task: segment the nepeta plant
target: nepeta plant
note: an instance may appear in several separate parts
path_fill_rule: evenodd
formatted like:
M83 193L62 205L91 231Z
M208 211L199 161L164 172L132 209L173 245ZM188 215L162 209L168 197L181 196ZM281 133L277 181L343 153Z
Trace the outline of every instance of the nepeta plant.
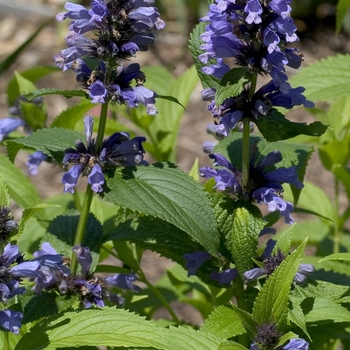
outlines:
M16 73L8 87L9 117L0 121L0 140L6 147L8 157L0 156L0 329L3 348L19 350L67 348L73 347L184 350L243 350L337 349L349 347L349 267L341 261L349 261L350 246L346 226L350 210L340 211L338 202L341 182L349 199L349 118L343 117L339 126L334 117L339 111L348 116L348 82L343 82L343 95L337 96L331 89L326 93L308 82L323 69L310 67L290 80L285 67L299 69L304 56L300 50L289 46L298 40L291 12L291 0L217 0L210 3L206 14L190 35L190 48L195 65L177 80L159 66L147 77L138 64L127 61L154 44L154 31L166 26L152 0L93 0L88 7L67 1L65 11L57 15L57 21L70 20L65 48L54 57L55 65L65 74L76 73L78 90L35 89L36 80L58 68L34 68L31 72ZM216 140L204 143L203 148L213 162L213 167L194 165L189 175L173 164L179 120L178 112L197 83L197 74L203 87L202 97L215 121L205 128ZM20 148L31 151L26 162L31 175L38 174L43 160L58 165L62 171L62 193L43 201L30 181L13 163ZM321 140L317 146L324 165L335 177L335 205L319 189L303 180L313 148L306 141L315 143L317 136ZM155 285L150 282L143 270L142 258L145 250L154 251L176 262ZM48 125L44 97L47 93L79 98L79 102L61 113ZM200 327L184 322L172 301L187 303L199 311L204 320ZM303 106L325 122L299 123L290 120L283 114L296 106ZM338 72L335 86L350 70L337 71L336 66L350 65L349 57L336 57L329 65ZM327 112L313 107L319 96L322 101L338 97ZM159 307L165 308L171 319L152 322ZM313 219L296 224L293 211L311 215ZM304 256L306 245L316 246L314 255ZM20 218L12 211L14 203L23 208ZM99 117L89 115L95 105L100 106ZM142 131L147 137L137 136L130 124ZM119 113L129 118L128 126L122 124ZM161 162L148 164L148 153ZM166 96L166 84L176 96ZM327 69L329 62L319 62L321 68ZM145 87L150 82L157 92ZM24 132L24 136L12 132L17 129ZM331 238L334 250L329 252Z

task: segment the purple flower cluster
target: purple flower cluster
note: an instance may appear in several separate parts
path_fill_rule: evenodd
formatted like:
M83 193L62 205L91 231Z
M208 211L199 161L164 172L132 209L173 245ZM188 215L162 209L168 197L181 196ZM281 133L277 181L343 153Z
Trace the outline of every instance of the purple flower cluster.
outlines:
M298 338L294 338L289 340L287 344L282 346L276 347L276 343L277 343L282 334L277 328L275 324L271 323L267 323L261 325L257 327L257 333L254 339L254 343L250 344L250 350L262 350L266 349L287 350L309 350L309 345L304 339Z
M238 96L225 99L221 105L217 106L215 99L215 89L204 89L202 92L202 99L206 101L210 101L208 108L215 120L215 124L208 125L207 132L211 134L217 139L221 139L228 136L231 130L236 127L237 123L244 120L242 119L254 121L267 116L274 111L274 107L281 107L289 109L299 105L303 105L309 109L315 105L306 99L301 93L305 90L303 87L291 88L286 92L281 92L275 82L271 80L268 84L264 85L251 97L249 97L249 89L246 89Z
M200 38L205 43L200 47L205 52L198 57L203 64L211 63L202 70L207 74L213 74L220 79L228 68L221 59L234 58L237 65L244 67L249 73L270 75L281 92L287 93L291 86L287 81L288 77L285 72L285 65L298 69L302 61L302 54L298 49L286 47L288 43L297 41L296 28L290 15L291 9L290 4L292 0L273 0L269 1L259 0L245 0L241 1L225 0L216 0L214 4L209 5L209 13L201 20L209 23Z
M225 191L233 195L251 199L260 204L267 203L270 213L278 209L284 218L286 223L291 224L295 221L290 217L293 210L293 205L289 202L285 202L280 195L283 193L282 183L292 184L297 188L302 188L303 184L299 181L297 176L296 167L292 167L288 168L282 167L269 171L269 168L282 160L282 154L278 151L268 153L264 158L257 161L251 160L250 165L249 180L247 186L243 188L241 181L242 173L223 156L219 154L210 154L209 157L213 159L215 168L206 167L200 168L200 176L207 178L214 178L216 182L215 188L221 191Z
M80 140L76 140L76 149L70 148L65 150L65 155L63 161L63 165L73 164L69 171L63 175L62 182L65 186L64 192L69 192L74 193L74 189L80 175L88 177L88 183L91 185L94 192L103 192L104 179L103 170L113 167L124 166L134 166L142 164L146 164L143 159L144 150L141 144L145 141L145 137L136 137L131 140L127 133L121 132L115 133L103 141L101 150L96 150L95 141L92 137L93 121L93 117L85 117L84 122L86 137L86 145Z
M73 69L77 74L77 80L83 82L83 87L89 89L89 94L94 103L103 103L109 100L126 104L132 107L136 107L138 102L145 104L150 115L155 114L154 101L155 93L141 86L145 80L144 76L136 66L132 66L128 72L123 72L118 69L122 61L134 56L137 51L146 51L150 45L154 45L154 28L159 30L165 27L165 23L160 19L158 9L152 6L154 0L122 0L118 1L98 0L92 0L90 11L81 5L68 2L64 5L68 12L61 13L56 16L57 20L61 21L67 18L72 19L69 29L69 33L65 39L68 47L55 56L56 65L64 70ZM100 64L95 70L91 70L82 60L83 56L99 60ZM130 83L135 78L138 85L134 88L130 88ZM91 31L96 37L92 38L82 35Z
M104 278L95 277L90 270L92 262L92 257L89 248L86 247L76 246L72 249L76 256L81 269L81 273L72 277L70 270L66 267L56 263L63 258L48 242L42 243L42 249L34 253L35 258L34 261L40 261L41 269L45 273L39 276L34 279L35 284L33 288L34 292L41 293L43 289L49 290L56 288L61 295L71 294L79 296L85 308L90 308L93 304L100 307L104 307L104 300L108 299L116 304L121 305L124 303L124 299L118 295L109 292L105 287L107 285L115 286L121 289L129 289L138 292L140 288L132 284L138 278L133 274L118 274Z
M262 255L259 260L263 263L264 267L257 267L245 272L244 275L245 282L248 283L263 276L268 276L272 274L275 270L282 262L286 258L283 252L278 249L277 252L273 253L273 250L276 244L275 240L270 239L267 243L266 247ZM301 285L305 283L307 278L306 276L311 274L315 271L313 265L309 264L300 264L297 272L294 278L295 282Z

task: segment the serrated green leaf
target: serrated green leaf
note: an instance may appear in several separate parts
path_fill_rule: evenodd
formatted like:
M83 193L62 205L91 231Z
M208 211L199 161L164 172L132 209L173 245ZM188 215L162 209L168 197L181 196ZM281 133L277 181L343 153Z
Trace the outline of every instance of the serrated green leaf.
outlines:
M47 114L44 107L43 106L39 106L33 103L20 101L20 108L22 116L28 127L29 126L31 130L36 130L44 127L47 118Z
M2 154L0 154L0 163L1 175L3 179L6 183L11 197L19 205L25 208L32 207L41 202L41 200L35 188L27 177L22 173L20 169L10 162L9 159Z
M230 71L226 73L220 81L219 85L217 88L215 97L216 105L219 106L228 98L238 96L244 89L245 85L249 83L252 79L252 75L248 73L245 68L234 68L230 70Z
M77 139L84 140L85 138L83 135L73 130L64 129L60 128L43 128L45 129L40 129L34 132L27 137L14 140L10 141L25 146L39 150L55 159L61 163L64 156L65 149L70 148L75 148L75 143Z
M165 329L157 326L152 322L125 310L105 307L98 309L90 309L77 312L67 312L63 316L56 318L45 324L39 324L31 329L31 332L25 335L19 342L14 350L25 350L54 349L69 346L111 346L134 347L152 347L156 349L169 350L181 350L189 348L195 350L211 350L217 348L220 340L212 335L182 327Z
M196 158L192 167L189 173L189 174L194 180L199 181L199 163L198 158Z
M254 304L253 313L254 319L259 325L274 322L278 328L278 329L283 330L286 325L288 309L289 294L293 280L303 255L307 240L304 240L304 242L284 260L278 268L268 277L266 282L257 297Z
M44 88L38 90L32 91L28 91L25 95L26 98L30 101L35 98L40 96L49 95L61 95L67 98L76 97L85 97L87 93L83 90L61 90L53 88Z
M252 257L255 257L258 244L258 237L260 232L266 224L262 219L260 211L256 206L241 202L242 207L238 207L233 214L233 220L231 232L227 238L229 247L231 248L231 252L236 265L237 270L242 279L244 273L252 268L254 264Z
M211 88L215 89L218 87L219 83L218 79L211 75L208 75L202 72L202 68L206 66L198 59L198 56L204 52L199 48L202 44L200 39L200 35L205 32L206 23L202 22L195 27L193 31L190 35L189 46L192 56L193 60L194 60L197 73L202 84L203 88Z
M292 236L294 227L294 225L293 225L283 232L281 236L279 237L275 246L273 250L273 255L275 255L279 249L284 255L284 256L288 256L290 252Z
M309 324L321 323L325 323L350 322L350 311L346 308L335 302L329 299L323 298L315 298L313 302L312 308L310 312L305 315L306 322Z
M114 173L112 177L106 179L106 188L104 194L105 200L132 210L159 218L174 225L187 233L202 245L209 252L213 255L217 255L219 240L213 211L208 197L199 184L181 170L173 168L168 168L166 164L158 163L152 166L132 167L128 167Z
M337 260L350 261L350 253L334 253L336 254L332 254L325 257L320 260L319 259L319 263L323 262L324 261Z
M326 101L332 99L350 95L350 55L339 55L335 56L331 56L311 64L306 67L304 67L291 77L290 82L292 86L302 86L306 88L304 94L310 101Z
M342 28L344 20L349 10L350 6L350 0L339 0L337 4L336 17L336 33L339 34Z
M327 130L327 126L318 121L314 122L310 124L293 122L286 119L284 115L275 109L271 109L271 110L268 116L264 116L255 120L254 121L260 131L266 140L271 142L276 141L288 139L300 135L317 136L321 136Z
M235 336L245 333L245 330L238 315L232 309L222 305L215 309L209 316L205 321L203 325L200 330L206 333L211 333L218 337L222 339L228 339Z
M44 28L53 20L51 19L47 21L46 21L38 27L30 37L13 52L9 55L1 62L0 63L0 75L7 70L12 65L25 49L25 48L29 46L32 42L42 30Z
M300 305L297 301L294 302L292 302L292 306L291 307L288 311L288 319L293 323L299 327L307 336L311 341L311 338L307 330L305 316L302 309ZM292 297L291 300L293 301Z
M79 104L73 106L68 108L59 114L53 121L50 126L51 128L58 127L56 128L74 129L76 124L88 111L94 107L94 105L90 100L82 99Z
M8 188L2 176L0 174L0 207L9 207L10 203L10 196Z
M231 305L233 309L236 313L240 320L244 328L250 337L252 338L255 336L256 332L256 323L251 314L238 307L232 303L231 304Z
M22 235L24 231L25 225L30 218L31 217L37 212L46 208L53 207L59 207L56 205L52 205L45 203L40 203L33 207L25 209L22 214L22 218L19 223L18 232L15 237L11 237L11 241L16 240Z
M240 344L232 341L224 341L223 343L219 344L218 350L247 350L247 348Z
M35 90L36 88L34 84L29 80L25 78L19 73L16 70L14 73L14 77L16 81L18 87L18 91L19 95L17 95L16 98L20 95L25 95Z

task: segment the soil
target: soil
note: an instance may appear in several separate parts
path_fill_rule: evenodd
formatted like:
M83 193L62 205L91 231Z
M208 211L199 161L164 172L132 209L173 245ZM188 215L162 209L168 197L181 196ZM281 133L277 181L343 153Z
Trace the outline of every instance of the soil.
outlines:
M7 2L0 0L0 62L22 43L37 29L38 25L62 10L62 5L66 2L57 0L45 1L34 0L30 1L17 1ZM190 170L197 157L201 166L211 165L209 158L202 151L202 142L213 139L205 131L205 125L213 121L207 109L207 104L200 99L201 87L199 83L191 97L190 102L184 114L181 124L178 145L178 154L177 165L186 172ZM53 20L40 34L1 78L0 91L0 119L8 115L8 106L6 102L6 88L8 81L12 78L14 70L20 72L31 67L41 65L53 65L53 56L66 46L63 39L67 32L67 23L58 24ZM349 35L343 32L335 37L334 22L334 16L325 16L323 20L296 19L301 40L296 45L302 50L305 58L304 66L323 58L340 53L350 53L350 44ZM187 48L188 33L184 33L184 28L172 18L168 19L166 29L157 33L156 46L147 52L138 54L136 61L140 63L141 67L151 64L155 65L164 64L177 76L192 64L192 59ZM62 173L59 167L48 164L41 164L39 176L30 178L38 189L43 199L62 192L61 177ZM306 175L306 179L320 186L332 197L333 189L333 183L332 176L322 166L316 153L311 158ZM143 263L146 274L153 283L171 266L172 262L149 251L145 256ZM40 80L37 87L78 88L74 73L70 72L63 73L59 72ZM53 118L75 101L55 96L48 96L45 100L48 106L49 119ZM195 310L188 306L180 305L175 306L182 319L197 324L201 324L201 317ZM299 108L288 113L288 118L298 121L314 121L311 116L305 109ZM21 153L16 160L16 164L25 171L26 155ZM347 205L345 196L341 198L343 206ZM5 152L5 147L0 147L0 152ZM175 7L176 0L169 1ZM310 23L317 23L311 27ZM294 74L291 70L287 74ZM157 119L164 116L157 115ZM192 27L188 22L187 27ZM167 315L163 313L158 316Z

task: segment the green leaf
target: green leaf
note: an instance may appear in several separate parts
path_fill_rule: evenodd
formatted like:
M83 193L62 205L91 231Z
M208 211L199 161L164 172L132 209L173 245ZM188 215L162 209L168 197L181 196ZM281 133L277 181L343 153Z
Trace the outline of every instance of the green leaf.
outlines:
M25 102L21 101L20 104L20 108L22 115L22 116L26 123L32 130L36 130L44 127L47 118L47 114L45 110L44 106L39 106L33 103L29 102Z
M191 52L193 60L194 60L197 73L202 84L203 88L211 88L215 89L218 87L219 83L218 79L211 75L208 75L202 72L202 68L206 66L198 59L198 56L204 52L199 48L202 44L200 39L200 35L205 32L205 28L207 24L204 22L202 22L196 26L190 36L189 44L189 48Z
M74 129L77 122L84 117L85 113L86 113L94 107L94 105L90 100L82 99L79 103L73 106L68 108L59 114L53 121L50 126L51 128L58 127L56 128Z
M293 323L299 327L307 336L311 341L311 338L307 330L305 316L301 307L298 302L293 302L291 307L288 311L288 319Z
M281 331L285 328L287 319L289 294L293 280L303 255L307 240L304 240L304 242L284 260L281 264L268 278L261 291L258 295L254 303L253 314L254 318L259 325L265 324L273 321Z
M238 317L239 317L244 328L250 337L252 338L255 336L256 332L256 323L251 314L238 307L232 303L231 302L231 306L236 313Z
M211 313L204 323L200 330L206 333L211 333L216 336L222 339L228 339L235 336L245 333L245 330L238 315L232 309L222 305L215 309L215 311Z
M39 150L55 159L61 163L64 156L65 149L70 148L75 148L75 144L76 140L84 140L85 138L83 135L75 131L61 128L43 128L45 129L40 129L34 132L27 137L14 140L9 142L18 144Z
M273 250L273 254L276 254L279 249L284 255L284 256L288 256L289 255L291 246L291 242L293 231L295 225L293 225L283 232L281 236L279 237L275 246Z
M320 260L319 259L319 263L324 262L322 261L339 260L350 261L350 253L334 253L336 254L332 254L325 257Z
M25 71L21 71L20 76L33 83L37 82L41 78L49 74L60 71L61 73L61 69L54 67L37 66L26 70ZM7 100L9 106L13 106L16 100L20 94L17 78L15 74L8 84L7 89Z
M21 95L25 95L35 90L36 88L34 84L29 80L25 78L19 73L16 71L14 72L14 76L18 89L18 95L14 98L18 98L20 94Z
M244 273L252 268L254 264L252 258L256 257L256 253L258 242L258 237L265 224L261 217L261 213L259 209L253 205L249 205L248 203L241 203L242 207L238 207L234 212L232 226L230 235L227 237L229 246L239 274L242 279Z
M213 255L216 255L219 241L214 214L208 197L199 184L181 170L173 168L168 168L166 164L158 163L152 166L130 167L125 168L114 173L111 177L106 179L106 186L104 196L105 200L132 210L159 218L174 225L187 233L206 248L205 249Z
M317 136L321 136L327 130L327 126L323 125L321 122L317 121L310 124L293 122L286 119L284 115L275 109L271 109L271 111L268 116L264 116L255 120L254 121L260 131L266 140L271 142L276 141L288 139L300 135Z
M348 200L350 200L350 169L345 167L338 164L333 166L332 171L336 177L336 179L342 183L344 187Z
M37 212L44 209L51 207L59 207L56 205L52 205L45 203L40 203L33 207L25 209L22 214L22 218L19 223L18 232L16 236L10 238L13 240L16 240L21 236L24 231L25 225L26 223L29 219L31 217Z
M122 309L103 307L105 308L83 310L79 312L67 312L63 316L54 318L45 324L38 324L32 328L30 333L23 336L14 350L25 350L54 349L69 346L105 346L138 347L142 348L149 347L165 350L181 350L190 348L192 350L211 350L217 348L220 340L212 335L202 332L198 332L192 329L180 327L167 329L159 327L154 323L134 314Z
M310 65L299 70L290 80L291 86L302 86L306 88L304 94L310 101L326 101L332 99L350 95L350 55L338 55L336 56L331 56L311 64Z
M173 84L168 86L168 88L165 92L167 95L172 96L182 103L175 105L166 100L158 100L156 105L158 112L157 116L152 117L153 120L147 128L147 131L157 151L156 159L162 161L176 161L176 143L181 119L184 112L183 106L187 106L188 102L193 91L198 82L196 72L194 67L191 67L180 76Z
M36 31L22 44L12 53L5 58L1 63L0 61L0 75L9 69L9 68L17 59L22 53L32 42L42 30L44 28L53 20L51 18L50 20L46 21L38 27Z
M240 344L232 341L223 341L225 342L221 343L217 349L220 350L247 350L247 348Z
M67 98L76 97L85 97L87 93L83 90L61 90L53 88L44 88L42 89L36 90L26 94L25 97L30 101L35 98L40 96L49 95L61 95Z
M172 96L168 96L162 95L157 94L156 98L162 99L175 103L180 106L184 109L186 108L180 103L178 99Z
M342 28L344 21L345 18L349 10L350 6L350 0L339 0L337 5L336 18L336 34L339 34Z
M27 176L22 173L20 169L10 162L7 157L0 153L0 163L1 175L3 179L7 185L11 198L19 205L25 208L32 207L41 202L41 200L35 188L30 181Z
M8 188L2 176L0 174L0 207L9 207L10 203L10 196Z
M199 181L199 163L198 158L196 158L192 167L189 173L189 174L194 180Z
M312 307L311 311L305 315L306 322L309 324L321 323L325 323L350 322L350 311L346 308L331 300L323 298L315 298Z
M215 97L216 105L219 106L228 98L238 96L244 89L245 85L249 83L252 79L252 75L248 73L245 68L233 68L223 76L221 80L217 89Z
M349 137L344 140L333 140L326 143L318 146L318 150L320 158L324 167L329 171L333 171L333 167L341 165L345 166L347 163L350 156L350 147L349 145L350 141Z

